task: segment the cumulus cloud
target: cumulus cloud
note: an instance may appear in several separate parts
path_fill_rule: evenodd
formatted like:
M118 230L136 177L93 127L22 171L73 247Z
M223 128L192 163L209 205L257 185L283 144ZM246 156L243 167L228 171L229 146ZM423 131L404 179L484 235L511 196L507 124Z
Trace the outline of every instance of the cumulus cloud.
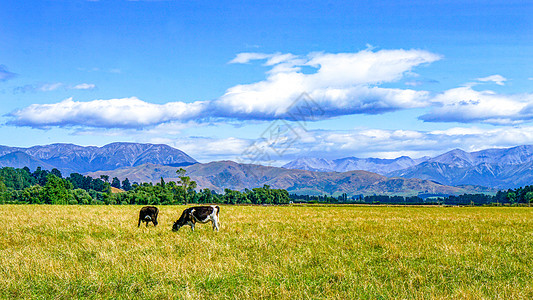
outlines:
M9 71L5 65L0 65L0 82L6 81L11 79L17 76L16 75L16 74Z
M426 51L418 50L384 50L378 51L364 50L357 53L312 53L304 57L299 57L289 54L240 53L232 62L247 63L252 60L267 60L265 65L273 66L265 80L251 84L239 85L229 88L223 96L213 103L216 110L223 112L227 115L242 118L247 115L265 119L284 118L290 113L289 109L295 100L305 91L326 112L325 117L360 113L373 114L409 108L422 107L427 105L428 92L422 91L382 88L380 84L399 80L406 72L410 72L414 67L440 60L440 56ZM311 68L315 71L311 73L301 72L303 67Z
M489 90L477 91L468 86L448 90L435 96L432 100L435 107L425 114L418 118L427 122L455 122L468 123L475 122L493 124L515 124L533 120L533 108L530 103L533 103L533 94L526 94L504 95Z
M203 109L204 103L200 102L190 103L174 102L161 105L148 103L134 97L130 98L126 98L106 100L95 100L88 102L79 102L69 98L61 102L53 104L34 104L26 108L15 111L7 115L15 119L7 122L11 125L44 128L52 126L81 126L115 128L144 127L172 121L176 119L188 119L198 116Z
M8 124L38 127L55 126L81 126L121 128L150 126L172 121L225 119L252 120L293 119L300 111L303 105L308 107L310 103L321 112L314 120L352 114L377 114L404 109L428 106L429 92L406 89L397 89L380 87L382 83L398 81L407 73L412 73L413 68L439 60L442 56L421 50L387 50L373 51L368 49L355 53L311 53L305 56L298 56L291 54L240 53L229 63L247 63L257 60L265 60L264 65L270 67L266 74L266 79L258 82L233 86L217 99L209 101L199 101L191 103L179 102L170 102L163 105L150 104L135 98L131 98L77 102L70 99L54 104L33 105L11 113L12 120ZM307 100L298 104L294 102L307 94ZM88 88L94 85L83 84L78 87Z

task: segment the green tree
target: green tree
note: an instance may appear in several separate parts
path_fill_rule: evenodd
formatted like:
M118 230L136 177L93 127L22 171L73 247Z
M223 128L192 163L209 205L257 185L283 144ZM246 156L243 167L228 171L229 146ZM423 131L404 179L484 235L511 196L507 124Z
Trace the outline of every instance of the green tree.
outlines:
M194 197L195 191L194 191L197 186L196 182L191 180L189 176L185 176L186 171L182 168L181 168L176 171L179 179L177 183L183 189L183 193L184 199L185 204L189 203L189 199L191 199Z
M515 204L517 200L517 196L515 192L508 192L507 195L507 199L508 199L510 203Z
M121 184L119 179L116 177L115 176L112 180L111 186L119 189L121 188Z
M42 186L44 186L46 183L49 172L46 170L42 170L41 167L37 167L37 169L32 173L32 177L34 177L38 184Z
M131 184L128 178L125 178L124 182L123 180L122 183L122 189L124 189L126 191L130 191L132 188Z
M70 191L72 188L72 184L68 181L64 179L58 177L50 173L47 177L47 181L44 188L44 193L45 203L52 204L68 204L70 199Z
M7 195L6 196L7 188L5 184L4 185L3 179L4 178L0 177L0 204L5 204L6 199Z
M23 194L24 194L25 202L29 203L30 204L43 204L45 200L44 188L38 185L34 185L34 186L24 189Z
M62 178L62 174L61 173L57 168L53 168L50 173L60 178Z
M73 193L74 198L78 204L83 204L85 205L90 204L93 199L87 191L83 189L75 189L74 188Z
M525 196L525 199L528 204L528 206L531 206L531 202L533 202L533 192L527 192Z

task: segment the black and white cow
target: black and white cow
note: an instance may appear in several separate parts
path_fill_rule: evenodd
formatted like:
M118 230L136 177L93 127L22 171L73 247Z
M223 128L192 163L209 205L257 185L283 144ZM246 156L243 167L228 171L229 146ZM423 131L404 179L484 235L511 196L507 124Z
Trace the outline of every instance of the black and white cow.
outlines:
M211 205L213 206L200 206L188 208L183 211L180 217L174 224L172 228L173 232L179 230L182 226L189 225L194 232L195 225L197 222L201 223L205 223L212 222L213 230L219 231L219 214L220 208L217 206Z
M157 220L158 212L159 212L158 208L153 206L146 206L142 208L141 209L139 214L138 227L139 227L141 223L142 222L146 222L146 227L148 227L149 222L152 222L156 227L158 223Z

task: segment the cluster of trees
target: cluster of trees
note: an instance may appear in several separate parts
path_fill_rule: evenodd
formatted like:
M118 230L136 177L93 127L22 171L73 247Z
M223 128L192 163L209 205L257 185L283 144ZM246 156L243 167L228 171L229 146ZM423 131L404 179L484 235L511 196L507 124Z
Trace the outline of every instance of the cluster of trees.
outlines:
M64 178L59 170L53 168L51 171L43 170L39 167L32 173L29 168L16 169L9 167L0 168L0 203L18 203L41 204L93 204L104 203L104 200L109 197L111 189L109 183L101 179L96 179L76 173L72 173L69 177Z
M375 195L369 195L365 196L361 195L349 197L346 193L344 193L336 197L325 195L301 195L291 194L290 197L293 202L320 203L342 203L365 204L407 204L411 205L418 204L427 204L428 202L424 199L420 197L416 196L405 197L401 196Z
M247 204L286 204L292 202L319 203L355 203L378 204L436 204L459 205L514 204L526 204L530 205L533 200L533 186L527 186L505 191L498 191L495 195L477 194L467 194L456 196L421 195L408 197L380 195L362 195L350 197L345 193L336 197L325 195L302 195L290 194L284 189L272 189L267 184L259 188L247 189L240 191L225 189L224 194L219 194L209 189L202 189L196 192L197 184L185 174L185 170L180 168L177 172L179 181L166 183L162 178L158 184L146 183L130 183L127 177L122 183L116 176L109 183L109 176L103 175L98 178L93 178L76 173L71 173L69 177L64 178L59 170L55 169L49 171L38 168L33 172L27 167L20 169L8 167L0 168L0 203L57 204L148 204L155 205L201 203ZM121 189L125 192L113 193L111 187Z
M336 197L325 195L320 195L316 196L291 194L290 197L293 202L319 203L349 203L372 204L389 204L418 205L422 204L455 205L475 205L526 204L530 205L533 201L533 186L526 186L515 189L510 189L506 191L498 191L495 195L479 194L447 195L449 196L430 195L424 194L417 196L410 196L406 197L400 196L376 195L369 195L365 196L361 195L355 196L348 198L347 194L343 194Z
M160 182L155 185L151 183L131 184L127 178L121 182L115 176L109 184L109 176L103 175L99 178L93 178L76 173L72 173L69 177L63 178L61 172L55 168L49 171L38 168L32 173L29 168L17 169L9 167L0 168L0 203L57 204L130 204L155 205L201 203L250 204L285 204L290 202L288 191L279 189L272 189L267 185L242 192L229 189L226 189L224 194L219 194L209 189L203 189L196 191L197 183L185 175L185 170L180 168L177 172L179 181L166 183L161 177ZM113 194L110 187L121 188L125 191Z
M504 197L506 197L510 203L526 203L530 206L533 201L533 186L528 185L524 187L520 187L516 189L510 189L505 192L502 191L498 193L502 193Z

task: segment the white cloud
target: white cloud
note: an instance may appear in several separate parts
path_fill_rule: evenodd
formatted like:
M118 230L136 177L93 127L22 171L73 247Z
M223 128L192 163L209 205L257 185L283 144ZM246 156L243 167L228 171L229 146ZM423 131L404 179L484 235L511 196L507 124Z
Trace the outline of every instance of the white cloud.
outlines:
M476 151L489 148L495 148L510 147L525 144L533 144L533 126L514 127L506 126L498 128L456 127L444 130L425 131L409 130L391 130L362 128L348 131L312 131L308 134L315 135L314 142L309 143L301 141L294 144L295 153L286 158L290 160L296 157L315 157L340 158L353 156L360 157L395 158L403 155L407 155L413 158L438 155L446 151L458 148L468 151Z
M133 97L128 98L105 100L95 100L88 102L79 102L69 98L59 103L38 105L34 104L26 108L12 112L10 116L14 118L8 124L23 126L39 127L60 126L81 126L115 128L142 127L155 125L172 121L176 119L183 120L187 120L198 116L203 110L204 102L187 103L179 102L173 102L161 105L148 103Z
M426 51L418 50L383 50L375 52L368 50L364 50L357 53L312 53L303 58L292 55L252 53L240 53L232 62L246 63L253 59L268 59L266 64L274 66L268 73L266 80L250 84L233 86L214 103L217 108L229 115L233 114L241 117L245 115L255 115L264 118L283 118L295 99L304 92L308 93L322 108L328 116L362 113L382 113L387 111L426 106L427 92L421 91L379 88L380 83L397 81L414 67L439 60L440 56ZM315 72L308 74L301 71L303 67L313 68Z
M477 78L476 80L483 82L492 82L498 85L502 85L501 86L505 85L505 81L507 81L508 80L504 77L500 75L492 75L487 77L481 78Z
M228 89L220 98L210 101L199 101L191 103L179 102L171 102L161 105L148 103L135 98L131 98L78 102L70 99L54 104L32 105L9 114L13 119L8 124L37 127L58 126L80 126L116 128L153 126L172 121L187 121L192 119L207 121L212 119L269 120L280 118L291 119L300 107L293 102L304 93L310 97L312 104L320 110L321 114L315 120L350 114L375 114L404 109L428 106L429 92L406 89L379 88L380 84L399 80L417 66L440 60L440 56L426 51L418 50L383 50L375 52L368 49L355 53L312 53L306 56L297 56L290 54L239 53L230 63L247 63L253 60L266 60L265 65L271 67L265 80L249 84L237 85ZM76 88L94 88L92 84L79 84ZM46 87L50 90L56 89L64 85L60 83ZM315 72L303 72L302 68L307 68Z
M430 122L460 122L465 123L476 122L494 124L515 124L530 120L533 118L533 110L527 109L533 101L533 94L502 95L490 90L481 91L477 91L468 86L448 90L435 96L432 100L435 107L429 112L419 117L422 120Z
M289 136L290 143L285 149L285 144L265 144L259 133L257 139L247 139L235 137L228 137L222 138L210 137L161 138L139 133L138 139L143 142L155 142L168 144L186 152L201 162L207 162L217 160L231 160L243 163L253 163L258 164L280 166L299 157L317 157L333 159L348 157L360 157L395 158L405 155L414 158L419 158L425 156L435 156L447 151L458 148L468 151L476 151L491 148L497 148L510 147L523 144L533 144L533 126L524 126L520 127L504 127L491 129L474 127L458 127L442 130L425 131L409 130L390 130L367 128L340 131L330 130L319 130L299 131L297 135Z
M243 53L239 53L234 59L229 62L230 64L234 63L238 63L243 64L248 63L253 60L260 60L272 57L273 55L274 54L258 53L250 52L247 52Z

